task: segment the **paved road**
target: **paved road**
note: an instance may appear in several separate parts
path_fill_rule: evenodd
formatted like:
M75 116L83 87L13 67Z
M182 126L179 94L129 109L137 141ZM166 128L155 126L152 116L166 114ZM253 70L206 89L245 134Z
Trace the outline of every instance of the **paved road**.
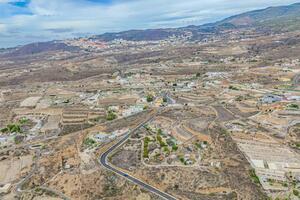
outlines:
M153 193L165 199L170 200L177 200L174 197L164 192L159 190L144 182L136 178L117 169L108 163L107 159L110 153L111 153L117 148L121 146L130 136L130 134L134 132L140 128L149 121L154 117L152 117L145 122L144 122L134 129L126 134L120 141L111 147L105 152L100 156L99 162L107 169L119 175L136 184Z

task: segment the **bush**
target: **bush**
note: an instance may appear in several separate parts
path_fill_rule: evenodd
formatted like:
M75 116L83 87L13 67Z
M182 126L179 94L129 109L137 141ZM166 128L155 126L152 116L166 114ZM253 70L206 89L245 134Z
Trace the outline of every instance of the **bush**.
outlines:
M150 138L149 137L145 137L144 139L144 143L143 156L145 158L149 158L149 152L148 147L150 140Z
M231 85L230 84L229 89L233 90L237 90L239 89L234 86Z
M182 157L180 157L179 159L184 165L185 163L184 158Z
M250 172L250 176L254 183L259 184L260 184L259 178L257 176L254 169L251 169Z
M167 153L169 152L169 150L167 146L164 146L163 151Z
M294 189L293 192L293 193L295 196L299 196L299 191Z
M160 136L162 134L162 130L160 129L159 128L157 132Z
M10 131L8 132L14 133L12 132L20 133L21 131L20 125L16 124L10 124L6 126L8 127L6 128Z
M86 138L84 141L84 144L87 146L91 146L95 144L97 142L95 141L94 140L90 138Z
M299 105L295 104L289 104L288 107L292 109L299 109Z
M117 118L117 115L112 111L108 111L106 118L107 120L111 121Z
M146 98L147 100L147 102L152 102L154 99L153 95L149 94L148 94Z
M158 133L157 136L157 140L159 143L161 147L163 147L167 146L165 142L161 140L163 139L162 138Z
M4 133L8 132L8 128L6 127L4 128L3 129L2 127L1 132Z
M177 145L173 145L172 148L173 151L177 151L178 150L178 146Z
M19 118L19 123L23 125L24 124L28 123L29 121L27 118L23 117L20 119Z

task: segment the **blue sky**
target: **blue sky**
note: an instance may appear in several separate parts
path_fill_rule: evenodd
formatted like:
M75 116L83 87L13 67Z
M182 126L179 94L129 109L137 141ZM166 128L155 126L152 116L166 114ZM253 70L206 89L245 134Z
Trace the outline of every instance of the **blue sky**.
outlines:
M38 41L45 41L55 39L61 39L98 34L106 32L113 32L134 29L177 27L191 25L197 25L215 21L236 14L255 9L272 6L292 4L298 2L294 0L208 0L111 0L0 0L0 47L10 47Z

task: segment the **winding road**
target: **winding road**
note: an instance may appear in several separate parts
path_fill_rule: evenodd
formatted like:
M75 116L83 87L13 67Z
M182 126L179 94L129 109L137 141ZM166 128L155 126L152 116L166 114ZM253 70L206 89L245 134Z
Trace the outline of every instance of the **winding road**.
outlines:
M172 200L176 200L176 198L142 181L124 172L123 172L116 168L112 165L109 164L108 160L108 156L116 149L124 144L133 132L137 131L139 129L145 124L155 117L153 116L150 118L142 123L134 129L130 131L118 142L111 147L100 156L99 161L105 168L125 178L130 181L155 194L163 198L163 199Z

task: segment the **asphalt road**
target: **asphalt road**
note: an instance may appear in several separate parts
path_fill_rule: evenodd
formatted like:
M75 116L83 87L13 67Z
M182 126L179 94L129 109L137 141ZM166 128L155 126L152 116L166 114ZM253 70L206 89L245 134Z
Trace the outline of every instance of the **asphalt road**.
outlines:
M119 170L115 168L111 165L109 164L107 159L110 153L111 153L117 148L121 146L130 136L130 134L134 132L140 128L146 123L152 119L153 117L141 124L133 130L129 132L117 143L111 147L105 152L100 156L99 162L107 169L119 175L136 184L153 193L165 199L170 200L177 200L174 197L164 192L159 190L144 182L134 177Z

